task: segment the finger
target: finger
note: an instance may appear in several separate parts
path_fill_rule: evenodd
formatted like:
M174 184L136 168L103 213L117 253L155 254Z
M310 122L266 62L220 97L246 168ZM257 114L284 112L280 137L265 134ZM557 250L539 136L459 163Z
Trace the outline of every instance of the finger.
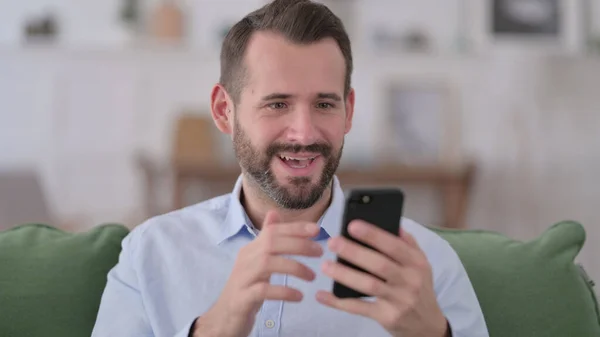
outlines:
M263 276L270 277L272 273L285 274L292 275L297 277L306 281L313 281L316 276L315 272L309 268L305 265L299 262L292 259L286 258L282 256L269 256L267 260L266 264L263 269Z
M332 293L321 290L316 293L316 298L318 302L326 306L353 314L371 318L375 320L376 319L375 314L377 312L376 308L377 304L376 302L369 302L361 299L351 298L347 298L341 299L332 294Z
M269 225L277 223L281 221L279 214L275 211L268 211L265 217L263 224L263 228Z
M371 275L346 266L340 263L332 261L327 261L322 264L322 269L325 274L334 280L350 288L354 289L367 295L382 298L388 298L390 293L389 286L383 281Z
M281 236L277 237L273 237L270 241L265 241L264 246L265 253L272 255L297 255L311 257L320 257L323 253L323 249L319 243L306 238L289 237L285 236Z
M409 245L416 249L421 250L421 249L418 243L414 237L408 232L403 229L400 229L400 238L407 242Z
M367 244L375 249L391 258L393 260L401 264L410 265L418 256L413 247L399 237L373 225L360 220L355 220L350 224L348 229L350 234L356 239Z
M298 302L302 300L303 294L299 290L284 286L269 285L264 300L277 300L294 302Z
M397 331L400 319L404 316L402 307L385 300L376 299L375 301L370 301L362 299L352 298L339 298L328 292L320 290L316 293L316 298L318 302L326 306L353 314L366 317L378 322L383 327L389 331Z
M243 273L239 277L247 287L257 283L268 283L273 273L279 274L290 275L309 282L314 280L316 277L316 273L305 265L295 260L276 255L264 255L251 259L250 265L245 268Z
M251 296L255 302L262 302L266 300L277 300L295 302L301 301L303 297L302 293L296 289L284 286L272 285L268 283L257 283L250 287L246 293Z
M340 257L349 262L389 282L401 278L401 269L400 265L386 256L372 249L368 248L342 237L337 237L329 240L328 245L331 251L335 253Z
M295 222L291 223L286 223L282 224L272 225L264 230L271 235L285 236L310 237L314 237L318 235L320 231L320 227L316 223L308 222Z

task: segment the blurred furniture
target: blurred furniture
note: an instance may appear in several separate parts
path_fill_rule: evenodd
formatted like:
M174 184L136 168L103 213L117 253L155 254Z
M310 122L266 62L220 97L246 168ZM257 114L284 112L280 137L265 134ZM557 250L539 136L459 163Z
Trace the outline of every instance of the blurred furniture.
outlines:
M184 164L200 164L213 163L217 157L215 150L216 146L213 132L214 128L212 119L209 117L201 116L190 111L183 114L178 118L175 133L175 138L172 149L172 161L175 165Z
M470 189L475 170L474 166L468 165L457 169L448 169L441 167L416 167L394 166L375 167L368 170L339 169L336 174L344 188L369 185L369 186L384 185L417 184L432 185L441 190L444 208L443 213L443 226L450 228L464 228ZM173 209L178 209L187 205L184 199L186 186L192 181L198 181L208 185L213 184L219 185L228 184L232 186L240 174L240 169L233 167L225 167L188 163L176 163L173 168L174 174L174 194Z
M531 337L600 336L600 318L592 282L574 261L585 241L585 231L579 223L563 222L553 226L538 238L528 242L519 242L497 233L477 230L455 230L431 228L451 244L463 263L479 300L491 337L522 336ZM48 226L31 224L0 232L0 301L3 310L0 319L0 336L61 337L90 336L109 270L117 263L123 238L128 234L128 228L118 225L102 225L84 233L68 233ZM307 336L313 327L306 326Z
M241 172L239 167L220 165L216 150L217 146L213 132L214 129L212 119L202 114L188 112L181 115L176 124L175 136L172 149L172 155L168 167L163 166L140 154L137 163L145 178L145 206L148 217L168 211L184 207L189 204L185 197L187 187L197 183L210 188L213 196L229 192ZM443 227L454 228L464 228L471 186L475 172L475 166L470 164L455 168L449 167L435 167L381 166L366 170L345 168L338 170L337 175L344 188L366 185L384 185L417 184L433 186L439 189L442 195L443 207ZM159 180L167 171L173 178L174 190L172 203L169 210L160 209L155 197Z
M176 1L164 0L159 2L153 12L150 21L151 27L151 36L155 39L165 42L179 42L185 36L184 29L185 25L183 12Z
M176 121L174 133L174 137L171 150L171 156L165 165L152 159L144 153L138 153L136 157L136 165L140 169L144 179L144 205L146 217L154 216L173 209L172 201L167 209L161 206L158 200L159 184L164 176L173 176L172 169L182 166L213 164L216 162L217 155L215 151L216 148L213 123L211 118L196 111L189 110L183 112Z
M51 214L39 177L34 171L24 170L12 170L10 171L0 171L0 230L5 229L20 224L30 222L39 222L52 223L54 219Z

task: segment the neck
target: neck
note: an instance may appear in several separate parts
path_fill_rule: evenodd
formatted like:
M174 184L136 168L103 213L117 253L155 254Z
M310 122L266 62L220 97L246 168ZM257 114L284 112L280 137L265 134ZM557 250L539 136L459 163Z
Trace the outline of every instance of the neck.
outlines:
M242 188L240 200L248 216L256 228L260 230L264 221L267 212L273 210L277 211L282 222L286 223L299 221L316 222L320 219L330 204L332 195L332 182L329 186L323 193L321 197L314 205L307 209L297 210L283 209L278 205L261 190L259 186L250 179L243 175L242 184Z

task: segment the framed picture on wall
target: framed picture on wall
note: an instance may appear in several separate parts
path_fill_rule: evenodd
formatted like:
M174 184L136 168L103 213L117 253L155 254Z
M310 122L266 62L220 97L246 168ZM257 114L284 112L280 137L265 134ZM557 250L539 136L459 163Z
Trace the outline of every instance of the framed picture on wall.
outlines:
M478 48L483 51L490 49L497 50L501 49L537 51L558 53L579 52L585 48L586 33L585 22L585 0L580 1L560 0L484 0L473 2L470 11L474 14L472 22L473 26L471 30L473 41Z
M461 160L461 116L457 101L457 96L452 86L443 82L410 81L402 82L394 81L387 87L387 110L383 121L383 134L380 143L382 150L383 161L389 163L413 166L433 166L459 164Z
M529 37L546 37L554 39L558 39L564 23L563 11L561 7L560 0L492 0L493 6L491 27L494 36L499 37L506 35Z

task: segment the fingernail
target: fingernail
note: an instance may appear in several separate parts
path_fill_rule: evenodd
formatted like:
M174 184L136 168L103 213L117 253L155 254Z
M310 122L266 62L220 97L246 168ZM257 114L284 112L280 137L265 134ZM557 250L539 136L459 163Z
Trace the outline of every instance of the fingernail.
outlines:
M349 227L349 232L350 230L351 234L360 235L364 234L366 231L366 226L362 223L358 221L354 221Z
M331 261L324 261L322 265L322 269L323 271L327 271L331 269L332 263Z
M323 252L321 245L315 242L312 244L311 250L316 253L321 254L322 254L322 250Z

